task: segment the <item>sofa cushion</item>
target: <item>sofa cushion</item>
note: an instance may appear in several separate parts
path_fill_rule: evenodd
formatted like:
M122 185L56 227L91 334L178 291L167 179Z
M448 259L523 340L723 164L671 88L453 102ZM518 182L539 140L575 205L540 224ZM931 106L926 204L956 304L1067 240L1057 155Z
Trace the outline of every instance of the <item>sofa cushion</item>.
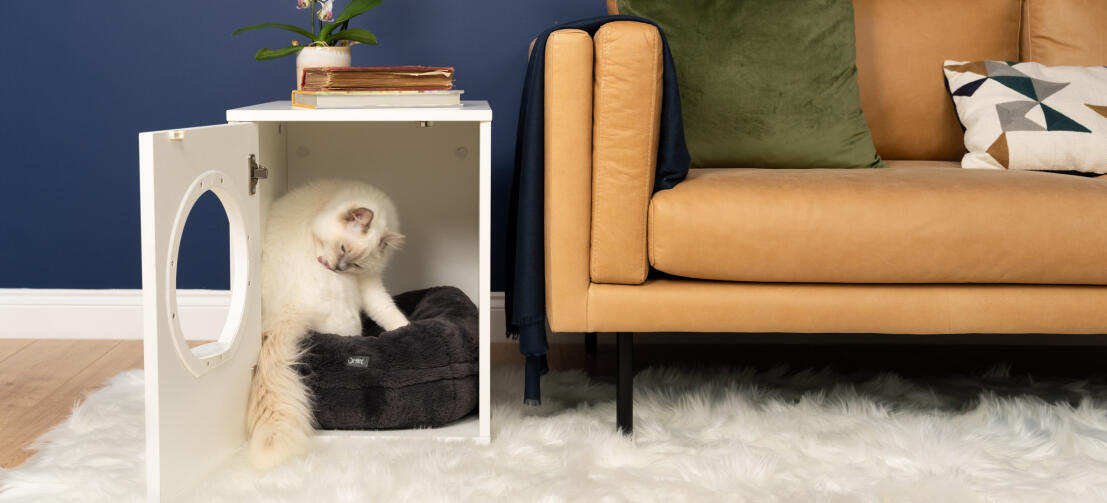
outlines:
M1107 1L1099 0L1024 0L1024 22L1021 37L1021 61L1036 62L1049 65L1085 66L1107 65Z
M814 167L865 168L881 166L861 108L855 60L852 0L816 0L719 2L714 0L618 0L620 13L648 18L658 24L668 41L677 70L687 144L695 167L810 168Z
M944 70L960 120L966 128L964 139L968 151L961 165L967 168L1068 171L1107 173L1107 68L1100 66L1050 66L1029 62L973 61L969 62L946 60Z
M943 167L900 167L895 162L886 170L830 170L693 169L683 183L653 196L648 219L648 252L652 266L661 271L678 276L704 279L761 282L1107 284L1107 179L1041 172L950 169Z
M944 84L941 65L945 59L1015 61L1018 57L1018 42L1020 22L1020 0L854 0L858 79L862 104L877 152L885 159L915 159L960 160L963 153L962 132Z

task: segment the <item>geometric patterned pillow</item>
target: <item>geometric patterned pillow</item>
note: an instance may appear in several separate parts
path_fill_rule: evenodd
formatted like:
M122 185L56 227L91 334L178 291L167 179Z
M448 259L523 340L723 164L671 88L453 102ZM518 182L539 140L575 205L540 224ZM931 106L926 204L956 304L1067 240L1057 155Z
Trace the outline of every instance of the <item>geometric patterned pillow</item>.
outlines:
M967 152L962 161L962 168L1068 171L1107 173L1107 67L1046 66L1036 63L989 61L966 62L947 60L944 64L944 72L960 121L965 129L964 140Z

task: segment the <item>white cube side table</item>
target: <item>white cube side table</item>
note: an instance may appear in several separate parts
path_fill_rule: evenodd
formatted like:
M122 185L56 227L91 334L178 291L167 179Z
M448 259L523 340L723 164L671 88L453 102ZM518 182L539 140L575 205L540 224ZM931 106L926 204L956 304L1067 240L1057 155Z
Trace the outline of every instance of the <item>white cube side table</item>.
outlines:
M228 110L225 124L139 134L146 391L147 489L149 501L165 501L190 488L246 444L246 403L252 370L260 345L260 244L267 210L272 201L290 189L319 178L361 179L383 189L396 202L407 244L392 260L384 281L392 293L448 284L462 289L480 309L479 400L477 414L442 428L382 431L318 432L329 441L390 436L489 441L490 325L491 109L485 101L467 101L457 108L304 109L279 101ZM230 229L231 295L230 308L223 331L204 338L216 341L189 349L182 333L176 305L176 270L181 234L193 203L209 190L217 196L226 211Z

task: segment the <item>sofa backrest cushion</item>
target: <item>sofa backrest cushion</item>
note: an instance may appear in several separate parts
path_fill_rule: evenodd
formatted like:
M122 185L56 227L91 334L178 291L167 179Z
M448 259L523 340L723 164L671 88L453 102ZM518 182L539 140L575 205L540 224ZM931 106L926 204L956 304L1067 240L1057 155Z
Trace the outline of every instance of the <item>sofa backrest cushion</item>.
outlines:
M964 152L962 129L946 88L942 67L945 59L1017 61L1020 19L1020 0L854 0L858 71L862 104L878 154L887 159L932 160L960 160Z
M962 131L944 83L942 64L945 59L1014 61L1018 59L1021 0L854 0L856 59L862 107L878 154L885 159L960 161L963 152ZM618 13L617 0L607 0L609 13ZM777 1L773 0L734 0L739 1Z
M1107 65L1107 0L1023 0L1023 27L1021 35L1021 61L1041 63L1052 66L1092 66Z

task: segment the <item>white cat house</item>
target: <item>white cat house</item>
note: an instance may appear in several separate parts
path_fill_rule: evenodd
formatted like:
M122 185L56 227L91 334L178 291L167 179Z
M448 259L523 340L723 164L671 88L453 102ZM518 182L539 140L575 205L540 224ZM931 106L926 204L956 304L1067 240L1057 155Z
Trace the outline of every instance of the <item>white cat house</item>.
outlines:
M398 207L407 244L394 258L384 278L392 293L440 285L454 285L466 293L480 309L480 396L477 414L443 428L395 431L319 432L320 436L340 436L345 443L361 437L414 436L489 441L490 144L492 111L486 102L468 101L458 108L313 110L294 108L286 100L226 111L227 124L144 133L139 135L143 282L145 314L147 489L150 501L165 500L195 484L246 444L246 407L251 374L260 345L259 247L268 205L286 191L316 178L352 178L366 181L386 191ZM214 341L190 349L182 333L176 297L177 261L182 230L194 202L208 190L216 195L227 213L230 233L231 295L229 314L222 331L203 338Z

